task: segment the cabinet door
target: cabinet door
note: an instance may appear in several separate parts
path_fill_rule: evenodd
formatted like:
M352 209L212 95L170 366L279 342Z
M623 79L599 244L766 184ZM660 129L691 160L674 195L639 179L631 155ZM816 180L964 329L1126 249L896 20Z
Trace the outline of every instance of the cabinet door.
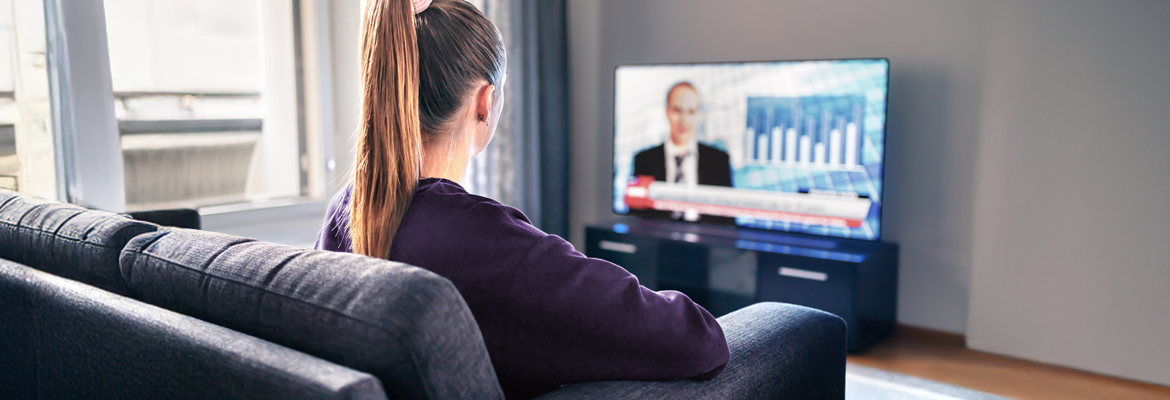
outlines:
M615 232L611 230L589 227L586 232L586 256L604 259L622 267L636 276L641 284L653 290L658 290L657 277L657 267L659 250L657 240L649 237L632 235Z
M774 301L800 305L818 309L841 316L848 323L853 324L856 302L855 289L856 275L856 267L854 263L810 257L783 254L760 252L759 257L757 298L761 301Z

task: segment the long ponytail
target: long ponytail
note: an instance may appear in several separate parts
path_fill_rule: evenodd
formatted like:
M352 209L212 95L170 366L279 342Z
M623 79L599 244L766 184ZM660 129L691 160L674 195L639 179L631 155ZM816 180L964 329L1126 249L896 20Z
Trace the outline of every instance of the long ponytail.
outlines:
M350 218L350 232L354 253L381 258L388 257L393 238L409 205L421 173L423 153L419 111L419 73L418 50L413 9L410 0L369 0L366 5L361 40L361 68L362 100Z
M422 13L414 14L411 0L367 0L361 39L361 63L362 101L350 212L350 237L354 253L388 259L393 239L409 206L422 171L424 146L449 140L465 98L484 82L494 85L498 93L503 84L507 57L499 32L475 7L463 0L434 0Z

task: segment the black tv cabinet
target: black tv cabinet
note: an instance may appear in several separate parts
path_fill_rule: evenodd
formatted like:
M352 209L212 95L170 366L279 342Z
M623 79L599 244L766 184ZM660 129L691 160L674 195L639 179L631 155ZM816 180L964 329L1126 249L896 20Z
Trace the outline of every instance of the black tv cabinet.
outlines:
M891 243L830 238L641 218L620 218L608 223L588 226L586 230L586 255L614 262L632 272L644 286L656 290L676 290L686 294L717 317L756 302L775 301L817 308L841 316L848 324L848 348L850 352L859 352L890 335L896 322L897 276L897 246Z

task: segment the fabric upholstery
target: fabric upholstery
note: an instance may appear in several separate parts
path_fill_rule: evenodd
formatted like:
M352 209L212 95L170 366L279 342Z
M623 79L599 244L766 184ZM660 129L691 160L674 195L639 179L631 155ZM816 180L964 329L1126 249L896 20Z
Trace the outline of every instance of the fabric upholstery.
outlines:
M0 260L0 398L34 399L385 399L379 381L372 376L234 331L8 261Z
M126 294L126 289L121 278L118 262L121 250L130 239L137 235L157 230L158 226L108 212L88 210L74 205L46 201L22 196L10 191L0 190L0 257L57 275L101 288L119 294Z
M603 398L618 399L668 398L673 399L753 399L820 400L845 399L846 326L842 319L834 315L810 308L780 303L759 303L726 315L718 319L725 332L732 357L723 373L711 381L678 381L662 382L628 381L592 382L568 385L538 398L542 400Z
M486 399L503 397L479 330L466 304L449 281L428 271L407 265L352 254L300 249L223 234L181 229L172 229L138 236L128 244L121 259L122 273L133 297L370 373L380 379L389 398L469 398Z

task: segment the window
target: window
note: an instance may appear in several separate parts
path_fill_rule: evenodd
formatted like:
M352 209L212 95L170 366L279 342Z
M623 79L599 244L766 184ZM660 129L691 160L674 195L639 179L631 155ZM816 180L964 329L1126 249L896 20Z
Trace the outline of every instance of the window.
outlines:
M57 198L58 188L55 159L53 132L51 124L48 77L47 72L44 7L40 2L0 0L0 188L15 190L30 195L47 198Z
M157 208L175 204L203 207L291 198L321 198L324 193L320 130L310 129L306 97L306 67L314 64L303 62L304 47L302 1L222 0L178 1L162 0L104 0L113 92L122 154L126 201L128 209Z

